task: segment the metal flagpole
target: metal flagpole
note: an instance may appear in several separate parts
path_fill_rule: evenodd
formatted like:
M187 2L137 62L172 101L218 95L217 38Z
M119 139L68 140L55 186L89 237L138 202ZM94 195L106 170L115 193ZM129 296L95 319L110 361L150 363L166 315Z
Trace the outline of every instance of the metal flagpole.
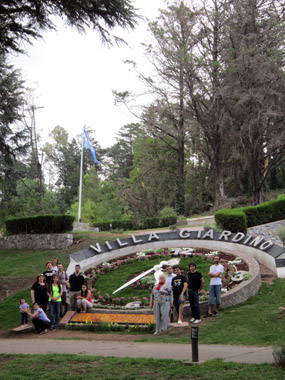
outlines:
M80 181L79 194L79 198L78 215L78 223L82 222L81 221L81 207L82 189L82 183L83 165L83 158L84 140L84 128L83 128L82 145L81 157L80 170Z

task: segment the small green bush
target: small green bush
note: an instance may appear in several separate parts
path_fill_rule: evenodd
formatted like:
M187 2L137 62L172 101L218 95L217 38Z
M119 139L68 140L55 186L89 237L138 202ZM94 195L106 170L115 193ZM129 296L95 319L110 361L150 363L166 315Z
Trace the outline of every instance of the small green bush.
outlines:
M177 217L177 215L174 209L170 207L167 207L163 208L160 212L160 216L161 218L168 217Z
M278 236L282 242L283 243L283 247L285 247L285 226L281 226L277 231Z
M279 348L274 348L273 351L273 357L276 364L281 367L285 367L285 343Z

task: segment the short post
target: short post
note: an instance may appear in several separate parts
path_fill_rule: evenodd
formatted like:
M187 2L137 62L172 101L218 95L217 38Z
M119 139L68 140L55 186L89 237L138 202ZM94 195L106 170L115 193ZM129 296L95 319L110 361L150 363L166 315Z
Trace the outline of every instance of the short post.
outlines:
M192 353L192 362L199 362L198 345L198 337L199 327L197 326L191 326L191 335Z

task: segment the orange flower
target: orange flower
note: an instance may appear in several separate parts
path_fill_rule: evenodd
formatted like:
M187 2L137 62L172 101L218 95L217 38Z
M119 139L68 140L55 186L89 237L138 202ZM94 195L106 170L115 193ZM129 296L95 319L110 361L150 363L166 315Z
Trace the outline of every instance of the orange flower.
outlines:
M99 322L117 323L126 324L126 323L133 324L147 324L154 323L154 316L150 314L151 315L139 314L125 314L97 313L88 313L88 316L84 313L76 313L69 322L90 322L94 323Z

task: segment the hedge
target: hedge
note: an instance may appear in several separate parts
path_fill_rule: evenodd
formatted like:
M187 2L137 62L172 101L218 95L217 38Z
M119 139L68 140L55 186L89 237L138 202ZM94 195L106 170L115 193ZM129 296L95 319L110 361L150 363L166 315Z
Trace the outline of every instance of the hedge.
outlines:
M242 232L246 233L248 227L251 227L268 223L284 219L285 215L285 194L283 194L278 196L276 200L274 200L260 204L256 206L250 206L242 208L226 210L219 210L214 214L216 223L218 225L222 228L234 232Z
M5 221L7 233L10 235L21 234L37 234L58 233L62 233L72 231L73 227L74 217L70 215L40 215L38 216L28 217L14 218L10 218Z
M220 210L218 211L214 214L216 223L219 226L223 229L228 230L235 233L240 232L246 233L247 231L247 224L246 215L243 211L231 209L229 210Z
M166 217L157 218L159 217L143 218L141 222L137 223L133 220L109 220L109 221L93 223L92 227L100 228L101 231L109 231L111 228L110 226L112 225L112 229L134 230L139 229L148 229L152 228L167 227L176 224L177 220L177 216L170 216Z

